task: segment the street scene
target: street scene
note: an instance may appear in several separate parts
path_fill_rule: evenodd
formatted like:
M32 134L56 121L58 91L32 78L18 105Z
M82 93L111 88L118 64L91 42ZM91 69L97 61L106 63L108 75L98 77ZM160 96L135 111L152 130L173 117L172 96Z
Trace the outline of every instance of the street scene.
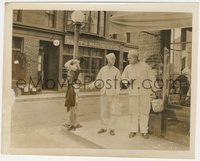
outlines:
M67 128L63 127L64 123L68 122L69 118L66 112L66 107L64 107L64 101L63 94L44 94L43 98L39 97L39 102L33 97L25 97L17 100L17 101L12 108L12 128L11 143L13 148L73 148L116 149L149 150L147 149L162 150L188 150L188 146L170 141L165 139L161 136L159 137L154 135L153 134L149 140L144 140L139 134L133 139L128 138L129 130L124 124L129 123L129 117L127 105L127 99L126 95L121 95L120 100L124 105L122 108L122 114L117 121L116 136L110 136L109 133L101 134L103 135L97 133L100 127L99 104L98 93L94 92L94 96L86 96L82 95L80 99L79 110L78 115L79 121L83 126L83 127L74 131L68 131ZM46 104L50 104L47 107Z
M10 145L6 146L12 149L7 153L22 154L19 149L30 149L26 154L36 154L31 149L55 149L120 150L137 150L170 152L175 151L191 152L193 139L192 118L192 101L191 96L192 90L192 60L193 52L192 39L193 29L192 22L193 14L189 12L163 12L95 10L75 10L71 9L61 10L52 10L24 9L14 9L12 13L12 38L11 77L9 89L12 93L13 102L10 112L10 128ZM67 150L69 155L80 154L71 153ZM52 155L58 155L56 150ZM123 156L129 156L126 152Z

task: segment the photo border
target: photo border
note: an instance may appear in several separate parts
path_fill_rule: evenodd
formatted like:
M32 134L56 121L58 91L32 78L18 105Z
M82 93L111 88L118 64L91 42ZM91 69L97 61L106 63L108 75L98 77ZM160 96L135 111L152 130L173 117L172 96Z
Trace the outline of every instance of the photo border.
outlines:
M2 154L28 154L47 155L88 156L118 157L127 157L148 158L164 158L166 159L173 158L182 159L180 158L189 159L194 159L195 145L196 110L197 90L197 69L198 37L198 19L199 21L198 8L199 8L198 3L173 3L173 5L170 3L104 3L40 3L16 3L12 2L10 3L6 3L5 12L5 23L4 56L3 60L4 64L3 77L3 95L2 128ZM149 11L158 12L191 12L193 15L193 22L192 26L193 30L192 35L192 68L191 103L191 114L190 118L191 120L190 124L191 129L190 140L190 151L178 151L172 152L172 151L140 150L116 150L100 149L96 150L92 149L67 149L68 152L66 154L66 149L55 148L55 149L40 148L34 149L10 148L10 144L11 112L13 99L11 93L11 75L12 67L11 69L12 37L12 10L15 9L40 10L44 10L44 4L45 6L45 10L98 10L115 11L119 11L118 7L120 4L120 11L130 11L151 12Z

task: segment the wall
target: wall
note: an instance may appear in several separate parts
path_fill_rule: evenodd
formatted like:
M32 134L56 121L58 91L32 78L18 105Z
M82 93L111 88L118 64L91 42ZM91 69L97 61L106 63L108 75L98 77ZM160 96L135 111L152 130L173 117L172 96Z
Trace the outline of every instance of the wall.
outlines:
M141 32L139 33L138 40L139 52L140 56L140 60L145 61L152 67L156 65L157 67L160 62L159 58L161 53L160 54L161 48L161 38L159 30L154 32L147 33Z
M26 36L28 37L24 37L24 52L26 56L27 63L27 67L26 78L28 81L30 77L31 76L34 81L37 82L38 75L37 71L38 67L38 63L39 47L39 39L33 38L34 37L30 37Z
M37 27L48 28L47 25L47 17L45 13L45 10L22 10L22 23L28 25ZM60 30L64 30L63 19L64 21L64 11L57 11L56 14L56 29Z

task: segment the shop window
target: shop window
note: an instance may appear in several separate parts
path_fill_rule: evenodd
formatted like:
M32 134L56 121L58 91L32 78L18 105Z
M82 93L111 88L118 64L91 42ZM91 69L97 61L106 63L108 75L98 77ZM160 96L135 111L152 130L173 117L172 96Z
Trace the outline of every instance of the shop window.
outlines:
M56 11L51 10L47 10L46 12L45 10L46 18L46 26L48 27L55 28L56 26Z
M169 75L169 79L174 81L169 81L169 95L168 100L169 104L173 104L186 106L190 106L190 94L191 74L191 44L192 46L191 38L192 32L191 28L186 28L182 29L173 29L171 33L171 47L170 56Z
M22 10L13 10L13 21L17 22L21 22L22 20Z
M26 56L23 52L23 45L24 39L19 37L13 37L12 44L12 78L13 80L24 79L25 77L26 67L27 63L26 60Z
M67 55L73 55L73 46L71 45L65 45L63 49L64 51L64 53L62 54Z

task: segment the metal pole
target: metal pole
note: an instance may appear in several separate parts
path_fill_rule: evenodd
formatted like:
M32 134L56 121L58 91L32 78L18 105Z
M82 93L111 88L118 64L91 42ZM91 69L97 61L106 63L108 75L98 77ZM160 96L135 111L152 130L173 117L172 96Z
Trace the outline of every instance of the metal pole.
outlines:
M78 46L79 38L79 31L81 24L80 22L74 22L75 26L74 37L74 46L73 59L77 58L79 54L79 44Z

